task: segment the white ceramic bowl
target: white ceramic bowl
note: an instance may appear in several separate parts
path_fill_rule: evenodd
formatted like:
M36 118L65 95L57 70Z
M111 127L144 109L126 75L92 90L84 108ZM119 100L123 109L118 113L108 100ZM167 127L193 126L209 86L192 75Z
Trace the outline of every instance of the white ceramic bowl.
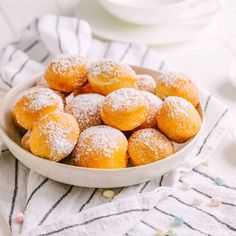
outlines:
M155 24L171 20L179 16L182 12L186 10L186 8L189 4L189 0L100 0L101 5L110 13L116 17L124 21L136 24L143 25L148 25Z
M0 112L1 116L0 125L0 133L4 142L17 159L23 163L26 166L36 172L53 180L68 184L79 186L87 187L108 188L126 186L138 184L164 174L174 169L182 163L196 143L203 130L203 124L199 133L192 139L179 147L180 150L174 154L162 160L151 163L146 165L121 169L100 169L76 167L74 166L62 163L58 163L40 158L25 150L19 145L21 137L14 123L11 111L18 96L25 90L34 86L36 81L42 77L41 74L14 87L4 98ZM159 72L154 71L139 67L132 67L139 75L144 73L149 74L155 78L159 76ZM204 123L204 118L201 107L198 107Z

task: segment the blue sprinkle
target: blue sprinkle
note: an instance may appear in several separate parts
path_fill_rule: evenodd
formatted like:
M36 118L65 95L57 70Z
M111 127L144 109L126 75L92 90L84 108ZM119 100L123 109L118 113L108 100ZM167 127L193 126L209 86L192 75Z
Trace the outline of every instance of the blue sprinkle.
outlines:
M178 216L175 216L174 221L174 225L177 226L181 226L183 223L183 218Z
M225 184L225 181L219 177L218 177L214 179L214 181L217 185L221 186Z

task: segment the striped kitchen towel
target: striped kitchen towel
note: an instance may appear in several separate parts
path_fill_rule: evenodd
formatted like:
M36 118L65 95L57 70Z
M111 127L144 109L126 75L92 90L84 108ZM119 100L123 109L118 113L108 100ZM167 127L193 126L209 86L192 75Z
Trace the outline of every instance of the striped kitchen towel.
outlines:
M0 156L0 211L9 227L12 235L81 235L85 236L94 235L100 236L121 235L137 236L150 235L164 235L161 229L169 230L168 235L208 235L213 236L236 235L236 184L219 178L208 170L202 163L209 158L221 139L227 127L228 110L211 95L206 92L201 92L202 100L206 114L205 132L192 152L182 166L171 172L145 183L129 187L114 189L116 194L112 199L108 199L103 196L103 189L95 189L70 186L56 182L39 175L22 165L9 151L3 143ZM0 54L0 71L1 75L0 88L2 97L10 88L37 73L42 72L47 64L54 56L62 53L79 54L87 56L93 61L103 57L114 58L131 64L138 65L161 71L167 70L165 63L156 52L145 46L131 43L111 42L103 42L93 38L90 26L82 19L48 15L37 19L20 33L14 42L10 43L3 48ZM15 217L20 212L24 213L24 222L20 224L16 223Z

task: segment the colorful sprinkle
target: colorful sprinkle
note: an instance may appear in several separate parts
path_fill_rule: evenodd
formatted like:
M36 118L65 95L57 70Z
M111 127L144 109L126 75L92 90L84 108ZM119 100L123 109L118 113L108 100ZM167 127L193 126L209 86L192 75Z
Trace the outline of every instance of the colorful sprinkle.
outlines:
M157 230L155 236L167 236L168 234L168 230L166 229L160 228L158 229Z
M215 207L219 207L222 203L222 199L219 197L212 197L210 200L210 206Z
M111 190L106 190L103 192L103 196L106 198L111 199L115 196L115 192Z
M185 181L183 181L182 186L183 189L187 191L191 189L191 184L189 182Z
M209 166L209 161L207 159L206 161L201 164L205 166L207 166L205 167Z
M24 214L22 213L18 213L15 217L15 221L18 223L22 223L24 220Z
M168 236L177 236L177 232L172 228L170 228L167 233Z
M194 206L198 206L202 204L203 200L202 198L193 198L192 205Z
M174 226L181 226L183 223L183 218L179 216L175 216L174 219Z
M214 181L217 185L222 186L225 184L225 181L219 177L218 177L214 179Z

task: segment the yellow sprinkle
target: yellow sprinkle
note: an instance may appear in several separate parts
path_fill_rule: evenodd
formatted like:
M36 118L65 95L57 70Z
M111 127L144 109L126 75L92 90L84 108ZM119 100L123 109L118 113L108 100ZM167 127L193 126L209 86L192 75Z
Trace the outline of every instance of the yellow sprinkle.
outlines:
M115 192L111 190L106 190L103 192L103 196L106 198L111 199L115 196Z
M164 236L168 235L168 230L162 228L158 228L160 229L157 229L155 236Z
M205 167L209 166L209 161L207 159L206 161L201 164L205 166L207 166Z

